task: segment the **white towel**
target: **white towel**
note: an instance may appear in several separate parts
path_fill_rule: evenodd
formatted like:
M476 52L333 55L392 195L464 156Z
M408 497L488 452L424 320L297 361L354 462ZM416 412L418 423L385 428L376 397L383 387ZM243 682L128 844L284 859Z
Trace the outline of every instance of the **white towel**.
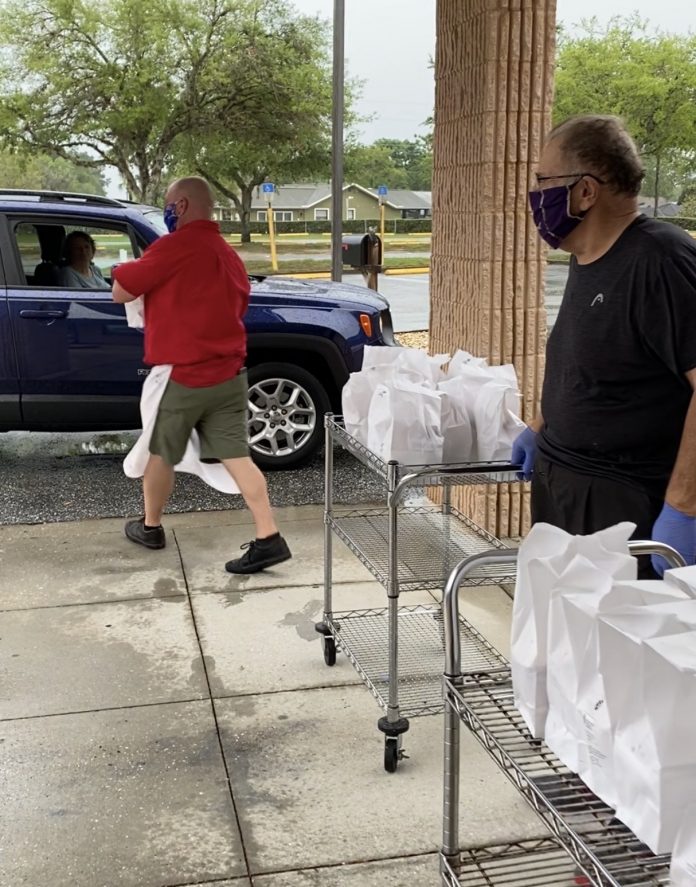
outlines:
M142 478L150 456L149 446L161 399L167 386L172 370L172 365L161 365L152 368L143 386L140 404L140 408L143 431L124 461L124 471L127 476L133 478ZM220 463L208 464L200 461L200 445L197 432L193 430L183 458L175 467L175 471L190 473L198 476L206 483L220 492L231 494L238 494L239 490L224 466Z

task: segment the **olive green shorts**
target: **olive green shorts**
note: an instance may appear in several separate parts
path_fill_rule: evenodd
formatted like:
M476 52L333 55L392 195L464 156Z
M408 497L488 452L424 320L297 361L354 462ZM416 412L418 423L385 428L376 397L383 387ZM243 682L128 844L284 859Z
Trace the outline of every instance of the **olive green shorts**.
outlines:
M183 458L191 433L195 429L199 436L202 461L212 462L249 456L247 423L248 405L248 387L246 370L242 369L235 378L213 386L197 388L186 387L170 379L160 402L158 412L149 447L150 453L161 456L167 464L174 466Z

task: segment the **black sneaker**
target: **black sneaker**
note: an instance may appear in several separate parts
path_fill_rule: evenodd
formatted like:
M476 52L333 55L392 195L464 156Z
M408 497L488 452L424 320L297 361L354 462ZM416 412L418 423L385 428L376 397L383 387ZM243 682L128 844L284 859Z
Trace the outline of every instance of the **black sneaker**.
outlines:
M240 547L247 550L240 558L232 560L226 563L225 568L227 572L235 574L248 574L257 572L285 561L292 557L286 542L281 535L278 533L265 539L258 539L244 544Z
M149 549L163 549L166 544L165 531L161 526L153 528L146 528L144 524L144 518L127 522L125 526L125 534L127 538Z

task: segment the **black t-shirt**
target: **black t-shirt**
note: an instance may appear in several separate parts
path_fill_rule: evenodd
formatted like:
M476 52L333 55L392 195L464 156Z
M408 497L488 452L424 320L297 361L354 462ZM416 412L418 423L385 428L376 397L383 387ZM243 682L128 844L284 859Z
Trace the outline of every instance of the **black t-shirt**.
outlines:
M542 408L545 425L539 437L539 452L551 461L586 474L605 476L646 489L652 495L663 496L675 462L692 390L684 374L696 366L696 240L675 225L639 216L605 255L593 263L580 266L572 256L568 280L558 317L548 341Z

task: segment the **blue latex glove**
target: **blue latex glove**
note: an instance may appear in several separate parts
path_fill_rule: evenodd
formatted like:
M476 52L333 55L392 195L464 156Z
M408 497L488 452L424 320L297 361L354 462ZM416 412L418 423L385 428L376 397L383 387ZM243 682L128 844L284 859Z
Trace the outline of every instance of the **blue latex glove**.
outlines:
M530 480L532 476L537 447L537 434L528 425L517 437L513 443L511 460L513 464L517 464L522 466L522 471L517 474L518 479Z
M688 566L696 563L696 518L682 513L665 502L663 508L654 525L652 533L653 541L666 543L679 552L684 558ZM651 559L653 568L660 577L669 566L662 557L653 555Z

